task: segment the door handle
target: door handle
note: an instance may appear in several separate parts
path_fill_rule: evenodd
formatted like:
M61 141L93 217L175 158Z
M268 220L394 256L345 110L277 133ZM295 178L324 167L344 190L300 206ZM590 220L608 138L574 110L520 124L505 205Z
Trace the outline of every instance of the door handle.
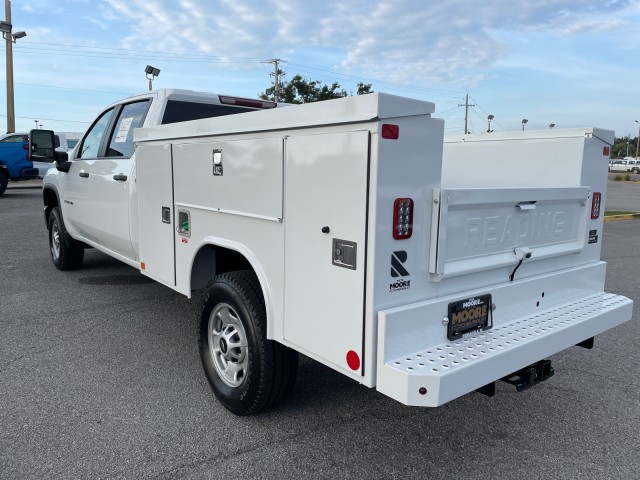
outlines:
M87 172L81 171L80 173L79 171L79 176L83 178L87 178L89 177L89 173Z
M113 176L113 179L117 181L126 181L127 179L127 175L119 174L117 174Z

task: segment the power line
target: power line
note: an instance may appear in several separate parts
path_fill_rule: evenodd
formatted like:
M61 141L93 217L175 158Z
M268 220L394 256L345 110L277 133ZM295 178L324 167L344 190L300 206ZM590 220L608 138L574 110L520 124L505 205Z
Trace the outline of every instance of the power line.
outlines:
M26 83L15 83L15 85L30 86L44 88L62 89L64 90L79 91L97 93L103 93L121 95L132 95L132 92L122 92L106 91L86 89L67 87L56 86L50 85L46 85ZM0 80L0 84L5 84L6 82Z
M72 57L120 59L124 57L116 52L126 52L125 59L134 60L149 60L149 54L154 55L153 59L186 63L244 64L261 62L261 59L249 57L241 57L219 56L203 54L165 52L150 50L136 50L117 48L43 42L28 41L19 43L21 44L15 48L24 54L43 55L52 55ZM458 92L386 81L378 79L370 79L316 67L300 64L293 62L287 62L292 65L312 71L306 73L319 72L327 73L342 79L350 79L373 83L406 91L444 97L458 98ZM46 47L37 46L33 48L29 45L42 45Z
M56 119L44 118L38 117L38 120L55 121L62 122L77 123L88 124L91 122L85 121L70 120L62 119ZM16 116L16 118L27 119L33 120L35 117ZM6 115L4 115L0 114L0 117L6 117Z
M19 48L15 49L21 52L21 55L42 55L53 56L76 57L90 58L138 60L148 60L152 59L158 61L171 61L185 63L204 63L227 64L239 64L256 63L256 60L216 60L204 58L199 59L195 58L191 59L178 56L158 56L152 57L146 55L135 53L124 56L120 54L103 54L99 52L81 52L65 53L68 51L54 50L50 51L42 50Z
M476 104L476 105L484 114L488 116L489 115L479 104L476 99L472 97L472 99ZM507 129L503 126L497 121L496 122L495 118L491 120L493 121L492 122L500 127L502 130L506 130Z
M165 52L150 50L139 50L134 51L141 54L149 54L172 55L181 57L188 56L211 58L225 59L237 61L243 60L246 61L253 61L257 62L261 60L260 58L244 57L217 56L205 54L200 54L173 52ZM34 44L39 45L67 47L72 47L72 51L76 51L77 48L92 50L123 51L124 52L130 53L134 50L130 49L92 46L71 44L64 44L43 42L25 41L20 44L23 48L26 45Z

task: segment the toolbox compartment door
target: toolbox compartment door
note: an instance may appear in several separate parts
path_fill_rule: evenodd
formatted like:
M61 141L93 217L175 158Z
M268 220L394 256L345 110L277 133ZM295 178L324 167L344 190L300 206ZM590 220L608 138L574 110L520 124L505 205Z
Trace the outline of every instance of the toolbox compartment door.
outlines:
M171 143L161 145L142 145L137 149L136 182L138 193L139 241L139 256L141 272L159 282L169 286L176 286L175 265L175 225L172 148Z
M432 234L429 261L429 272L439 279L489 270L510 265L516 266L523 251L531 253L525 261L529 262L581 252L586 244L586 228L590 191L588 187L568 188L490 188L482 189L464 188L434 189L433 200Z
M284 337L303 352L323 362L329 362L338 369L348 374L362 375L364 317L369 141L369 132L365 131L293 136L286 139L285 148L285 296Z

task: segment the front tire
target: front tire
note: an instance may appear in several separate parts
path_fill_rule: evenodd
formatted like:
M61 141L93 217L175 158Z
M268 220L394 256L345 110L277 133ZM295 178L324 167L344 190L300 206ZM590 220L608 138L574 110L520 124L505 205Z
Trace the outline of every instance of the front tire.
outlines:
M298 353L266 337L266 313L259 282L253 272L239 271L217 275L207 289L200 317L198 332L198 342L203 368L214 394L227 409L238 415L256 414L281 402L291 393L297 372Z
M61 212L59 207L54 207L50 213L48 225L49 235L49 243L52 260L55 266L61 270L70 270L78 268L82 263L84 256L84 246L82 243L72 239L65 230Z

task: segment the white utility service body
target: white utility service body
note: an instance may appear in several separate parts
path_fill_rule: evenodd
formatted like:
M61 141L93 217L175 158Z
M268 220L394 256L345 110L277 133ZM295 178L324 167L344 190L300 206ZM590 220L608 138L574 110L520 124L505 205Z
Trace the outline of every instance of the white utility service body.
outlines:
M407 405L437 406L479 388L631 319L632 300L604 293L605 263L600 261L608 156L603 153L613 141L613 132L593 128L462 136L443 140L444 121L433 118L434 104L378 93L318 103L135 130L136 152L135 182L138 198L140 272L183 294L204 287L217 260L209 246L223 247L241 254L256 273L266 305L267 336ZM395 222L412 225L403 231L394 239ZM484 316L483 322L473 327L474 316Z

